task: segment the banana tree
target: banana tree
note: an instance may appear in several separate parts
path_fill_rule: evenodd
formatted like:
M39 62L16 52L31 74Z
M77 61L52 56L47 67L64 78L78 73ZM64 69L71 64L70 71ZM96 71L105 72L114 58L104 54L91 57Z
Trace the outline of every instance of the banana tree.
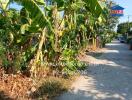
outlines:
M22 21L23 20L27 22L21 24L20 30L23 35L25 35L25 36L24 40L28 40L25 38L29 36L26 34L30 34L30 39L31 41L35 35L37 38L37 49L35 54L35 58L32 70L35 71L37 67L36 68L37 64L43 60L43 58L48 60L48 62L50 58L55 59L49 61L59 61L61 54L63 58L70 59L64 54L69 54L72 59L76 58L75 57L76 52L77 53L79 48L83 48L84 44L87 40L88 35L91 33L96 33L94 26L96 22L97 21L91 21L96 19L97 20L103 11L104 7L100 4L98 0L65 0L45 0L47 1L41 0L10 0L11 2L15 2L23 6L24 8L29 14L26 18L21 16ZM60 11L64 12L62 17L58 17L61 16ZM89 29L92 27L93 31ZM60 55L59 57L56 55ZM92 22L92 24L89 23ZM22 8L21 11L23 10Z
M38 3L37 2L39 1L40 3L40 0L36 1L32 0L22 0L24 1L19 0L15 0L15 1L20 3L22 5L32 14L31 17L33 19L32 23L40 26L37 27L44 29L43 28L48 26L49 30L53 32L54 30L55 38L55 48L59 48L57 47L58 45L58 35L57 30L58 30L56 26L58 26L58 21L55 19L56 15L54 15L52 14L57 14L59 10L65 11L64 12L64 21L66 22L64 28L64 30L69 30L67 31L69 35L68 36L69 40L65 43L67 44L69 48L73 48L71 47L75 45L71 42L74 42L76 35L77 37L76 31L77 29L76 24L77 26L76 20L77 22L77 11L80 10L85 7L85 9L91 13L91 14L96 15L97 18L101 13L103 10L103 8L102 8L97 0L94 0L94 2L91 0L90 1L84 0L85 1L79 0L75 0L69 1L71 0L66 1L60 0L62 1L56 0L53 2L52 0L52 4L55 8L54 10L55 12L51 14L54 16L51 17L55 17L54 18L54 26L50 24L52 23L47 15L45 15L44 11L47 12L49 11L46 11L47 7L45 2L41 1L41 4L43 4L43 5L45 9L43 12L42 10ZM75 35L75 36L73 35L74 33ZM37 12L37 17L36 15ZM70 38L73 37L74 37L74 38ZM39 58L38 56L37 58ZM33 9L35 10L32 10ZM65 37L65 34L64 35Z

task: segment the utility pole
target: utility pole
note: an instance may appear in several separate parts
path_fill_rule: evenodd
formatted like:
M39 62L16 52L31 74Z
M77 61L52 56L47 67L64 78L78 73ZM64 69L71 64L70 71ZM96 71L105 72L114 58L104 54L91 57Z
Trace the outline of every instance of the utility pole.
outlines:
M132 15L127 15L128 19L127 23L128 21L127 29L128 27L127 32L127 40L129 36L130 26L130 16L132 16Z
M129 14L128 16L128 20L127 31L127 40L129 36Z

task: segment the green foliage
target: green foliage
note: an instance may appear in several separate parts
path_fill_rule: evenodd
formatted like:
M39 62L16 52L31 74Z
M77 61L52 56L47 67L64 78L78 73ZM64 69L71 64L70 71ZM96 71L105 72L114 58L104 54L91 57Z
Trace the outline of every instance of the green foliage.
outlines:
M120 23L117 27L117 33L123 34L129 32L130 34L130 30L132 27L132 22L128 22L130 23L127 22L125 23Z
M79 51L85 49L86 46L91 38L95 39L98 36L102 37L102 42L104 44L112 39L114 33L113 32L114 27L118 19L110 17L109 10L110 8L105 5L111 5L105 1L105 3L97 0L46 0L46 2L43 0L10 0L14 3L15 2L23 7L19 10L5 8L7 9L1 9L0 16L0 41L1 45L0 50L0 57L6 56L3 59L4 64L3 65L8 67L13 66L17 70L26 69L34 58L33 68L31 65L31 69L36 70L36 67L42 65L40 64L45 62L60 63L65 63L64 65L56 67L56 70L65 71L69 73L71 71L75 71L79 69L83 69L86 63L82 63L77 60L76 57L79 53ZM11 56L11 60L7 59L10 54Z

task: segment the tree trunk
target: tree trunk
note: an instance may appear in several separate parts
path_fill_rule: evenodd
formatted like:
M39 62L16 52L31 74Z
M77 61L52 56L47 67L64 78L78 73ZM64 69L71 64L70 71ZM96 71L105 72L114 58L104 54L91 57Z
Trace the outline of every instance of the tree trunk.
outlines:
M55 46L55 51L58 52L59 50L59 34L58 36L59 28L58 30L59 26L58 15L57 5L55 4L52 14L53 21L54 27L55 39L55 43L54 48Z
M45 41L46 29L45 27L42 33L41 40L40 40L38 49L36 57L36 62L38 63L41 56L40 56L42 53L42 48Z
M43 29L45 30L43 30L41 35L39 44L36 56L35 55L35 59L31 68L31 73L32 71L31 75L32 73L32 77L36 77L38 67L37 69L37 66L40 60L41 63L42 59L39 59L43 57L41 57L42 55L42 48L45 43L45 41L46 37L45 39L46 32L46 28Z

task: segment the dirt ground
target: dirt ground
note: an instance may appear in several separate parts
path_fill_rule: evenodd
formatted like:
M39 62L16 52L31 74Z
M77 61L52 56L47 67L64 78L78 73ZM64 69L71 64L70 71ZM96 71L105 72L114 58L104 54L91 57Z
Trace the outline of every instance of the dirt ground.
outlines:
M82 61L90 62L89 63L87 70L83 71L81 76L75 81L71 87L71 91L70 89L69 92L63 94L56 98L56 100L132 100L132 51L130 51L128 45L120 43L118 41L114 41L111 43L106 45L106 49L102 49L101 52L104 53L100 56L96 56L86 55L81 58Z

